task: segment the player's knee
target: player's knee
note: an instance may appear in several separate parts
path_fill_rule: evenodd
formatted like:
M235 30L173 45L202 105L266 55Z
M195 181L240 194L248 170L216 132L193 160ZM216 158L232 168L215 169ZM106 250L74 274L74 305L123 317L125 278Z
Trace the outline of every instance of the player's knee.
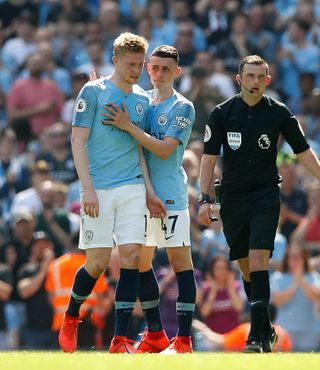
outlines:
M86 264L86 269L89 274L93 277L95 278L99 278L103 273L105 270L107 266L104 262L105 261L101 261L95 260L97 261L90 261L90 262Z
M121 256L120 263L121 268L125 268L138 269L139 267L140 258L140 254L139 250L135 250L128 252L128 253Z

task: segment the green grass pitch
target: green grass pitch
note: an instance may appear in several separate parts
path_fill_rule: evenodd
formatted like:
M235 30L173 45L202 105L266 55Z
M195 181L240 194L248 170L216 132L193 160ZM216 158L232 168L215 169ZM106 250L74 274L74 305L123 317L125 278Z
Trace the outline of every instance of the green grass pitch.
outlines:
M73 354L66 354L59 352L0 352L0 369L3 370L262 370L266 369L275 370L315 370L320 369L320 354L316 353L304 354L297 353L283 354L252 354L230 353L197 353L181 355L174 355L168 356L155 354L117 355L104 352L80 352Z

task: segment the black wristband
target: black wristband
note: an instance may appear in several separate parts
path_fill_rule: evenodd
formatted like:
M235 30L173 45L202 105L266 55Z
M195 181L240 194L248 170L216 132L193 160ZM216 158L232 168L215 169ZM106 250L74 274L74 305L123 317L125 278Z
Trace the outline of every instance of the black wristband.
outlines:
M207 203L209 204L213 203L212 200L211 200L209 195L205 193L201 193L199 197L198 204L198 206L202 206L200 205L205 204Z

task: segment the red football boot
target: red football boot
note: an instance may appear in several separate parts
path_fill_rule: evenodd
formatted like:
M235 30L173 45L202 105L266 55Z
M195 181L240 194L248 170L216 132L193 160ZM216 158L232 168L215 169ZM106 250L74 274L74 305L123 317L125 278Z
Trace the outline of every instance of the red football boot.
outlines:
M111 342L109 349L109 353L125 353L132 354L137 353L141 353L143 352L134 348L133 343L135 341L130 340L125 336L114 336Z
M191 353L193 352L192 347L191 337L187 336L177 336L173 338L172 338L168 347L160 353L163 354L174 354Z
M60 330L58 338L59 344L61 348L64 352L68 352L72 353L75 352L77 346L78 332L79 317L72 317L68 315L65 313L63 316Z
M142 338L139 343L135 346L136 348L137 349L144 353L158 353L162 351L167 348L170 344L169 340L164 330L153 332L149 332L147 328L145 328L144 334Z

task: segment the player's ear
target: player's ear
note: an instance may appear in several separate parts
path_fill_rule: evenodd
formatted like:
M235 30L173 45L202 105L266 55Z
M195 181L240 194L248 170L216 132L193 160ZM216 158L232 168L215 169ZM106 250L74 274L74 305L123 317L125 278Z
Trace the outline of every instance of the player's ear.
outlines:
M178 77L181 73L182 70L181 67L177 66L176 71L176 77Z
M272 78L271 75L267 75L266 78L265 82L266 80L266 86L268 86L271 82Z
M239 86L240 85L241 87L241 78L240 74L237 74L235 77L236 80Z
M151 68L151 65L148 61L147 66L147 71L150 75Z
M115 66L118 62L118 57L115 55L112 56L112 61Z

